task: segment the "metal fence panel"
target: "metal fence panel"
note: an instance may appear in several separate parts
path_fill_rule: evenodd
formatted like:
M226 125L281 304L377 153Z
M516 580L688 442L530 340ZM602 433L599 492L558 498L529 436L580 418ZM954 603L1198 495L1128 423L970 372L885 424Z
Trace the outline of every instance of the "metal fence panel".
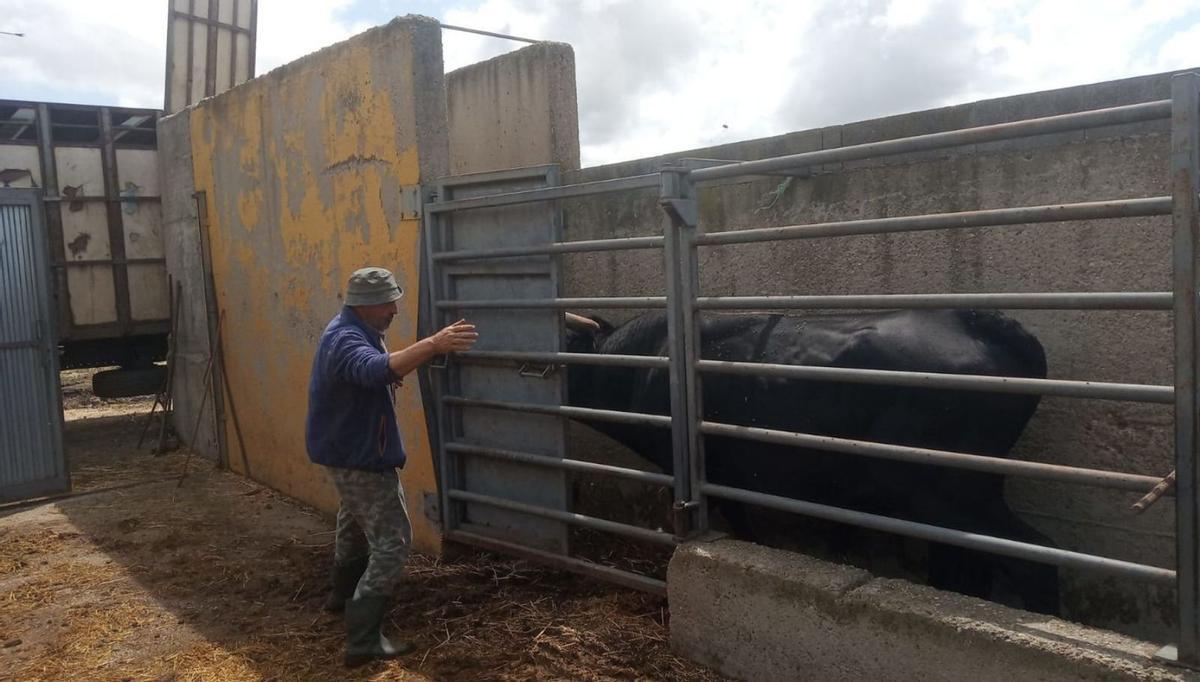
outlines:
M61 441L62 415L58 389L56 339L54 332L40 192L22 189L0 189L0 502L66 490L70 485Z
M538 517L508 508L478 503L471 495L497 497L565 512L568 505L565 471L511 460L478 457L445 448L450 443L464 443L526 451L560 459L565 455L565 421L560 415L522 414L449 404L442 407L440 461L443 522L446 531L464 530L557 553L567 553L568 525L552 517ZM557 186L557 167L543 166L516 172L485 173L446 179L439 187L436 201L427 208L431 293L436 300L463 301L501 298L519 300L554 298L557 294L557 267L551 255L534 255L500 261L446 263L436 254L451 251L540 246L560 241L558 211L551 201L448 211L436 210L443 203L466 202L476 197ZM441 395L556 406L565 402L564 373L502 366L452 362L439 383ZM488 308L464 313L482 332L477 347L480 351L520 348L537 352L559 352L563 315L554 308L511 310ZM434 306L435 327L455 321L461 312ZM451 490L467 491L468 496L451 497Z

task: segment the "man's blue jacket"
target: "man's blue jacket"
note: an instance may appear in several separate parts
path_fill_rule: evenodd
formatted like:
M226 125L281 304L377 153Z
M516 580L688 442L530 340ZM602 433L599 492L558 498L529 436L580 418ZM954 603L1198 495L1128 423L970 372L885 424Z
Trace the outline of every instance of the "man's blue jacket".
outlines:
M331 467L376 471L404 467L406 456L395 416L393 383L396 379L388 364L388 356L380 332L366 325L351 308L345 307L329 323L323 333L313 363L308 392L309 401L306 425L306 445L311 462Z

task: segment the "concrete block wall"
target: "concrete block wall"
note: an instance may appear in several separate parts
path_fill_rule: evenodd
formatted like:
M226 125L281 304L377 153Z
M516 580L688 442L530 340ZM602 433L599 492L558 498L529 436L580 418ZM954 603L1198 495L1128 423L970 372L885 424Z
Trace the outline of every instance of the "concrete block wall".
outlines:
M738 541L728 540L680 546L671 560L667 579L671 609L670 635L672 650L733 678L755 682L806 680L976 680L980 682L1019 680L1195 680L1197 676L1153 659L1158 645L897 580L878 579L865 571Z
M453 175L557 163L565 170L579 169L580 163L578 120L573 49L568 44L547 42L534 45L453 71L446 76L447 110L450 140L450 169Z
M310 55L165 119L161 128L168 164L166 196L177 224L172 268L190 283L194 278L196 239L186 226L191 218L184 206L194 191L205 191L217 305L223 316L221 335L230 396L222 424L230 468L330 512L338 500L322 469L309 463L303 438L311 353L325 325L340 309L346 279L353 270L369 264L392 268L408 295L386 341L397 348L416 341L419 292L419 208L404 191L447 174L447 138L440 28L432 19L406 16ZM436 483L418 382L413 377L397 393L397 411L410 459L404 473L417 548L438 552L441 539L424 506ZM189 326L189 347L201 345L199 327ZM195 287L189 290L188 306L203 302Z
M1164 217L816 240L710 248L701 250L702 295L1170 290L1170 220ZM807 177L742 180L700 190L701 229L707 231L1168 194L1169 132L1166 120L828 166ZM644 174L683 157L752 159L1169 97L1170 73L993 100L568 172L566 183ZM1170 407L1045 398L1013 455L1023 459L1163 476L1173 468ZM1169 385L1173 377L1170 314L1155 312L1016 311L1011 314L1035 333L1047 349L1050 377ZM1010 505L1062 547L1173 568L1173 505L1169 499L1139 517L1128 510L1138 495L1012 478L1006 488ZM1063 608L1065 616L1163 641L1173 635L1173 590L1064 570ZM562 260L563 297L661 295L663 288L661 254L647 251L570 255ZM564 237L571 240L662 234L654 190L564 201ZM573 433L574 456L636 462L630 453L612 454L618 446L579 427ZM635 508L646 493L639 487L614 507ZM628 317L621 311L596 311L608 319ZM605 486L596 495L620 494L620 486Z
M206 279L204 275L196 202L191 191L194 186L190 129L190 119L184 115L161 119L158 136L160 185L163 189L162 208L163 239L167 270L182 289L176 346L173 400L176 432L201 455L215 459L219 456L217 421L211 394L206 398L204 376L210 350L208 320L205 298ZM196 442L190 443L194 432Z
M566 44L542 43L443 76L439 26L431 19L407 16L304 58L161 121L163 183L170 271L184 283L183 361L177 399L176 428L190 435L203 393L203 374L209 348L195 191L206 192L217 309L224 311L222 337L231 397L218 430L211 399L204 411L198 449L215 457L223 435L231 468L328 512L336 509L337 497L319 469L308 462L303 439L309 365L318 335L340 306L345 279L355 268L375 263L395 270L409 296L387 339L390 347L400 348L417 339L420 263L419 215L400 192L449 174L451 157L459 173L550 163L579 168L573 51ZM433 506L436 480L418 381L413 376L398 394L398 412L409 458L404 477L418 550L440 552L440 531Z

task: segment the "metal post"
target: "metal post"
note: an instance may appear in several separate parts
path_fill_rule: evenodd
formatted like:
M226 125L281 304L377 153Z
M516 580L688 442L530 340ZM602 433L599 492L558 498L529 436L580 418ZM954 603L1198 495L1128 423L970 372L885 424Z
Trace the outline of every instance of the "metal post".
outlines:
M699 425L702 415L699 374L697 370L700 342L699 324L695 309L698 281L697 253L694 242L698 216L694 185L688 178L686 169L664 169L661 174L660 205L667 215L664 221L664 254L667 288L668 337L675 489L675 533L681 540L708 531L707 509L703 497L704 461Z
M1175 449L1177 474L1176 527L1177 582L1179 621L1178 662L1190 666L1200 665L1200 587L1198 571L1197 536L1198 523L1197 489L1197 287L1196 246L1200 226L1197 219L1197 194L1200 189L1200 74L1188 73L1175 76L1172 81L1171 187L1173 198L1173 276L1175 344Z
M115 300L120 334L124 336L131 334L133 322L131 307L131 296L126 258L126 241L123 215L121 210L119 176L115 151L115 141L112 129L110 108L101 106L98 111L101 136L101 164L105 197L108 234L111 255L114 262L111 271L114 283L116 296Z
M457 504L449 498L448 491L459 486L456 456L446 450L447 444L453 441L459 416L457 411L443 406L441 398L448 394L459 394L452 382L451 371L448 365L431 363L426 373L431 390L426 407L427 414L431 415L435 425L429 432L436 458L441 525L443 536L455 531L461 519ZM424 271L427 277L426 284L427 327L421 332L429 336L445 325L446 313L433 303L447 294L444 270L434 258L435 254L447 248L446 232L451 218L433 212L423 211ZM444 201L448 188L443 185L436 185L435 190L436 201ZM431 205L426 196L425 205Z

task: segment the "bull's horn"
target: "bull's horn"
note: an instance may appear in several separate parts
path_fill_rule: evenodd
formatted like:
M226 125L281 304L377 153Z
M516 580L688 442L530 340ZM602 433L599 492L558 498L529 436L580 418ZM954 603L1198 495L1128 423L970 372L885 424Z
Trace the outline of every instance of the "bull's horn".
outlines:
M600 326L598 322L589 318L569 312L564 313L567 326L574 329L580 329L599 330Z

